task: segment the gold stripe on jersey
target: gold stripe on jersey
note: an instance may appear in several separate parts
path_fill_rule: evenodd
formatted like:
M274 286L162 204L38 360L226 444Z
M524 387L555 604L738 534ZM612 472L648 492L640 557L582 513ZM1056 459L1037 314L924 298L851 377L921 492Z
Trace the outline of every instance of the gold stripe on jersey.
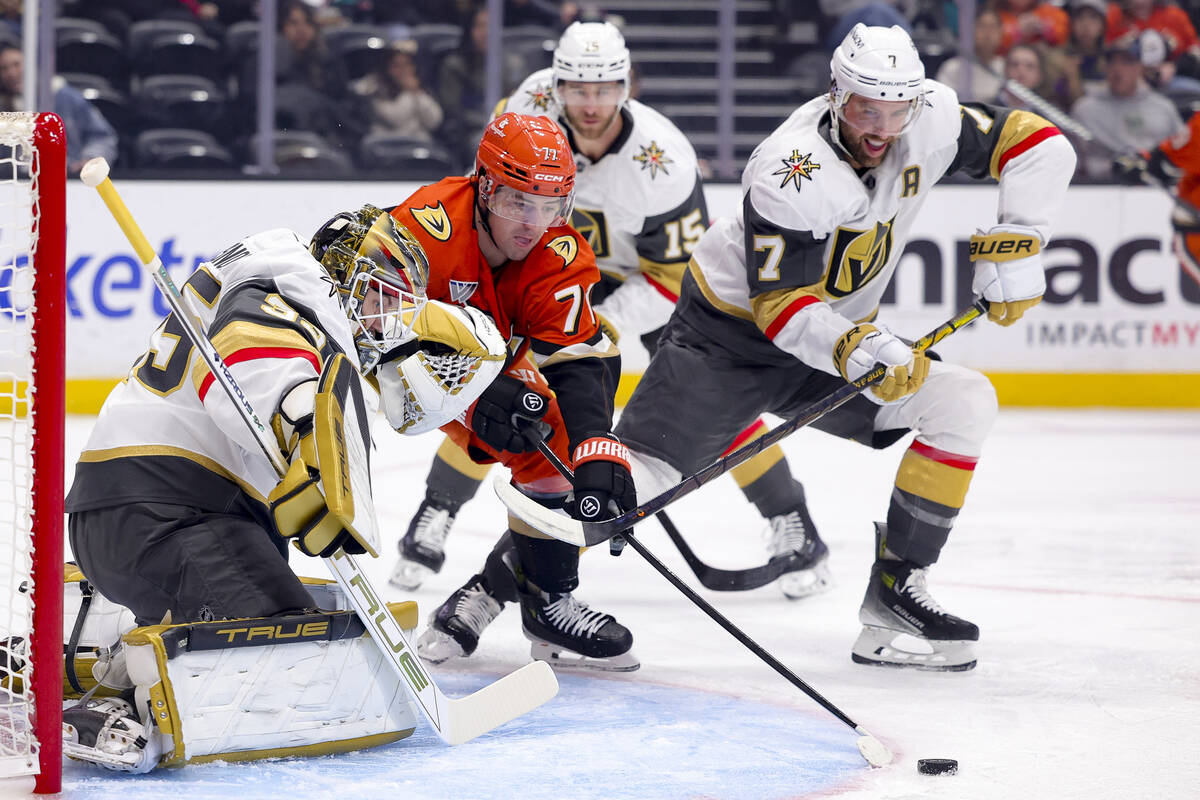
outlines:
M226 469L212 459L182 448L165 445L132 445L96 450L85 450L79 457L80 463L102 463L116 459L145 456L165 456L176 457L188 460L230 482L234 483L247 495L265 506L268 500L252 486L236 475Z
M819 285L804 287L794 287L767 292L751 298L750 302L753 313L753 320L760 330L767 331L779 316L789 309L796 301L805 298L813 298L818 301L825 301L829 300Z
M952 508L958 509L962 507L973 475L972 471L958 468L929 458L910 448L903 457L897 473L895 485L898 489Z
M579 343L561 348L543 360L534 353L535 362L539 370L576 360L587 358L609 358L619 356L621 351L605 335L595 344ZM608 344L604 348L600 347L601 342Z
M990 174L993 179L999 180L1000 174L1001 160L1008 151L1028 137L1042 130L1054 127L1050 122L1034 113L1022 110L1012 110L1008 115L998 136L991 153L989 168Z
M212 338L212 342L222 359L226 359L238 351L253 348L280 348L303 351L313 354L318 364L323 361L320 351L306 338L294 329L271 327L247 321L235 321L226 326ZM198 394L204 380L209 374L209 369L202 359L198 359L192 370L193 384Z
M751 312L721 300L711 288L706 281L702 270L693 258L688 264L688 269L705 299L715 308L724 313L750 322L754 322L754 316Z
M666 263L649 260L640 256L638 266L640 271L678 297L681 293L683 275L688 265L683 261Z

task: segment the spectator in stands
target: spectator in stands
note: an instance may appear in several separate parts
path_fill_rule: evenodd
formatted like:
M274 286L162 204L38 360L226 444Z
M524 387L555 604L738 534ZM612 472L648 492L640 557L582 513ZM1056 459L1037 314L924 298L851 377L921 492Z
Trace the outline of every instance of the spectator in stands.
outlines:
M347 93L348 78L344 65L331 53L322 36L312 7L301 0L285 0L280 4L278 23L279 37L276 53L276 81L277 123L282 127L315 132L338 144L352 147L365 132L367 111Z
M59 76L54 76L51 85L53 93L53 111L62 118L67 140L67 168L70 175L77 175L88 159L102 156L112 163L117 159L118 138L115 131L98 110L89 103L79 91L70 86ZM0 42L0 111L15 111L28 110L29 106L23 99L24 59L22 50L14 44Z
M1023 44L1012 47L1005 57L1005 77L1033 90L1037 95L1060 108L1068 108L1083 92L1072 82L1073 74L1066 67L1066 57L1062 52L1053 50L1039 44ZM1002 89L995 103L1015 108L1030 108L1027 104L1006 89Z
M996 5L1003 29L1003 39L1000 52L1005 53L1017 44L1043 43L1052 46L1061 46L1067 42L1069 31L1069 20L1066 12L1051 3L1038 0L999 0Z
M1130 35L1152 28L1162 34L1170 49L1168 58L1181 74L1200 78L1200 39L1193 23L1186 12L1173 3L1156 0L1127 0L1119 3L1109 3L1108 11L1107 40L1111 44L1123 40Z
M354 88L358 94L370 100L372 108L372 119L369 133L394 133L429 142L443 119L443 111L436 101L424 88L419 77L416 64L417 43L409 39L392 43L387 61L379 69L356 82Z
M1179 131L1184 124L1174 105L1165 97L1151 88L1144 79L1140 45L1136 38L1124 44L1110 45L1106 53L1106 86L1101 91L1083 96L1072 108L1072 115L1091 131L1096 140L1095 144L1082 146L1079 150L1084 169L1091 177L1110 177L1112 154L1147 150Z
M1070 36L1066 48L1066 52L1084 91L1100 90L1105 82L1104 61L1103 54L1105 50L1108 4L1105 0L1070 0Z
M571 0L506 0L504 7L504 27L523 25L538 25L551 28L558 32L580 17L579 7Z
M957 91L961 100L989 100L997 96L1003 84L1001 76L1004 70L1004 59L999 53L1003 32L998 14L993 9L983 8L977 13L974 29L974 57L954 56L943 63L936 74L936 80L950 86ZM966 86L969 80L969 92Z
M0 40L7 40L15 43L21 41L22 33L22 0L0 0Z
M485 107L486 78L485 73L485 61L487 49L488 17L487 9L481 6L476 9L457 49L448 54L441 63L438 84L440 104L446 115L446 131L450 139L462 147L462 151L458 153L464 163L472 163L479 134L491 116L492 109ZM501 96L507 96L522 80L526 71L523 59L516 53L503 53Z

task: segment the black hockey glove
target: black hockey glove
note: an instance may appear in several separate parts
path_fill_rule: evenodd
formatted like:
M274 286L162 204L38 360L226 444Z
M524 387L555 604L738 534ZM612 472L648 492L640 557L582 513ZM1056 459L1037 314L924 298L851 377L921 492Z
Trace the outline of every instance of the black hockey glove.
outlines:
M609 434L584 440L576 448L573 456L575 480L574 491L566 506L566 510L572 517L584 521L598 521L615 517L635 507L637 503L635 488L628 465L629 449Z
M517 453L531 452L537 449L537 442L546 440L552 432L550 425L541 421L549 407L549 398L528 387L521 381L508 375L499 375L484 391L475 403L470 422L471 429L489 446L496 450Z

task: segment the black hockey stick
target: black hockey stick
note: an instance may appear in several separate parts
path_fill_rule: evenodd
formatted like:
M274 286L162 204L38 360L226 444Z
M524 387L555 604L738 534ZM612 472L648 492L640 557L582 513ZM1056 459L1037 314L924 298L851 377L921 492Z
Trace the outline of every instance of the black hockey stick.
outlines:
M706 564L693 551L665 511L658 511L655 516L703 587L715 591L745 591L761 587L774 581L783 575L806 566L794 551L782 556L773 558L765 564L745 569L723 569Z
M636 538L630 529L621 534L620 539L631 546L657 571L714 621L773 669L859 735L856 744L864 759L873 767L881 767L891 763L893 755L888 748L771 654L702 598L658 559L651 551ZM573 483L574 474L543 441L538 441L538 448L549 462L569 481ZM614 553L619 553L619 545L614 548Z
M678 484L639 506L614 518L598 522L581 522L547 508L514 488L504 476L497 476L493 484L495 492L508 509L518 518L535 529L551 537L580 546L595 546L617 535L735 467L745 462L800 428L806 426L854 398L863 390L884 378L887 368L880 363L854 382L848 382L811 404L791 419L683 480ZM979 298L971 305L914 343L914 347L924 351L987 312L987 302Z

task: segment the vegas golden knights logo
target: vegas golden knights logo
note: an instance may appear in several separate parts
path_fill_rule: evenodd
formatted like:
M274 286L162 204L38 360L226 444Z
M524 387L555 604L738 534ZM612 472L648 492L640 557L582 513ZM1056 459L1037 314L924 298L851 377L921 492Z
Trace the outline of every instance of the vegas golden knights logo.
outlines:
M563 235L554 239L547 244L546 248L552 250L560 256L564 262L564 266L571 264L575 259L578 253L578 244L575 238L569 235Z
M598 259L606 257L610 254L605 216L603 212L586 210L577 207L572 211L571 226L584 237Z
M439 241L444 242L448 240L452 233L452 225L447 213L440 201L436 206L428 206L418 209L410 209L411 214L417 222L430 236Z
M877 222L873 229L861 230L839 227L835 235L828 268L825 289L831 297L837 298L846 296L862 288L879 274L890 257L893 241L893 219L886 222Z

